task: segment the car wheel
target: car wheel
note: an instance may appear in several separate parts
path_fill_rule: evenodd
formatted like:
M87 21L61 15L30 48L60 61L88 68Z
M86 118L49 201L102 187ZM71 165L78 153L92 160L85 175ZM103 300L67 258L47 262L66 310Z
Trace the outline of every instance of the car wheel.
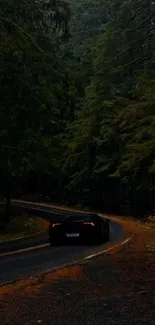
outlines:
M109 233L109 229L107 229L104 236L105 241L109 241L110 236Z
M58 240L50 238L49 241L51 246L56 246L60 245L60 242Z
M100 245L104 242L104 237L103 233L99 233L96 237L95 235L94 242L95 243L93 244Z

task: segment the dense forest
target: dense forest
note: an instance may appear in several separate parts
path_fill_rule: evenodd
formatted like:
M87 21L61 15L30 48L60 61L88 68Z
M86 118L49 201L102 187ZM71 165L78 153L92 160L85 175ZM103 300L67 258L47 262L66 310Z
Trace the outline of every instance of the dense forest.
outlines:
M9 202L10 195L17 197L26 193L42 193L50 196L52 201L59 201L74 205L79 203L95 209L101 209L107 212L127 214L138 216L153 213L155 192L155 29L155 2L150 0L28 0L0 0L0 152L0 169L1 191Z

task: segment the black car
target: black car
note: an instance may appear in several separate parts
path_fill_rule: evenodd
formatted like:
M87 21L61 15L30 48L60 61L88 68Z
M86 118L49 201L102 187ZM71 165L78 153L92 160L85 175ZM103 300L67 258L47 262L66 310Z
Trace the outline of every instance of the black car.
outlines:
M50 223L49 232L49 240L52 245L61 243L74 241L78 242L89 243L100 244L104 242L109 240L109 224L108 220L103 218L98 215L94 214L81 214L77 215L71 215L65 218L63 221L59 222L52 222Z

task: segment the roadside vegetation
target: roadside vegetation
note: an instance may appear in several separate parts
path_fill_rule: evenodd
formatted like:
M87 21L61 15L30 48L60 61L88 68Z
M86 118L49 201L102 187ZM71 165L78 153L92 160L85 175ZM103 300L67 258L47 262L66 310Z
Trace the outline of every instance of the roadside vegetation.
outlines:
M11 215L11 219L9 223L6 223L5 220L4 209L0 208L0 242L15 239L17 238L31 235L45 229L46 225L46 221L36 216L31 216L27 214L16 212L18 211L12 209Z

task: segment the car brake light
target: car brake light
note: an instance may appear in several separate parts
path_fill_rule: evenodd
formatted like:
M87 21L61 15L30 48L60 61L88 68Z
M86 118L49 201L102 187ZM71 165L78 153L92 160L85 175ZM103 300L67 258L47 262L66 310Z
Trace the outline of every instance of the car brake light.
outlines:
M52 224L53 229L55 226L58 226L62 224L60 223L56 223Z
M91 226L95 226L96 225L92 222L83 222L83 224L86 224Z

